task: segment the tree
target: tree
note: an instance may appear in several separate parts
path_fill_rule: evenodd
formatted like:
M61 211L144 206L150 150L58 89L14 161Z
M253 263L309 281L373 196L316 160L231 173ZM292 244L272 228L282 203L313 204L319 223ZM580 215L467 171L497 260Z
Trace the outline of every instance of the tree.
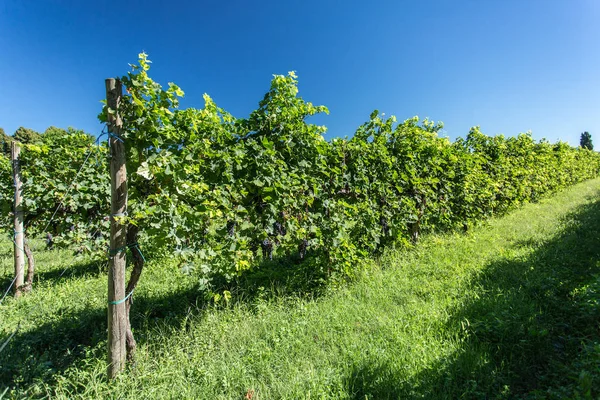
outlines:
M590 133L586 131L581 134L580 143L580 147L585 148L591 150L593 150L593 145L591 135Z
M14 139L22 143L27 143L31 144L41 142L41 135L37 132L29 128L19 127L14 134Z
M0 152L8 156L10 153L10 144L13 140L12 137L8 136L5 132L3 128L0 128Z

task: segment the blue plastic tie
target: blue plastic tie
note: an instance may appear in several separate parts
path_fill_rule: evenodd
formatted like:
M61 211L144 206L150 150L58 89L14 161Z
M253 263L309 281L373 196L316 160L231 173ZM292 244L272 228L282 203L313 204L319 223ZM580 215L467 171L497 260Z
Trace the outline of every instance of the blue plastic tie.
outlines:
M109 253L112 257L120 252L129 249L136 248L143 261L146 262L146 260L138 244L139 243L134 243L125 246L114 249L109 249Z
M146 260L142 252L137 243L135 243L129 246L131 248L135 248L138 252L140 256L144 262L145 264L146 262Z
M110 301L109 304L113 305L117 305L122 303L124 302L133 294L134 290L132 290L126 297L120 300L116 301Z
M22 248L19 246L17 244L14 238L13 237L12 241L16 248L22 252L25 253L25 252L24 248ZM15 236L16 238L16 235Z
M113 256L117 254L122 251L126 250L128 246L125 246L114 249L109 249L109 255Z
M108 132L108 137L111 138L111 137L117 139L117 140L122 142L123 144L124 142L124 141L120 136L116 135L113 133L109 131Z

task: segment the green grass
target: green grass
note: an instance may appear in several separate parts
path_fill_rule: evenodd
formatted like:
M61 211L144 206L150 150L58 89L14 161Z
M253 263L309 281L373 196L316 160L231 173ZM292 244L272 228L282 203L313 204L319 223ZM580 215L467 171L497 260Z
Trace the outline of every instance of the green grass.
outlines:
M413 250L391 251L371 264L356 281L344 286L311 292L301 277L288 273L287 279L301 289L288 291L259 274L243 280L233 288L234 296L228 305L209 305L198 291L193 277L183 276L176 265L166 262L149 264L136 293L133 308L135 333L139 345L137 363L113 383L106 382L106 273L102 264L78 262L67 252L40 252L38 258L39 274L32 293L18 300L8 298L0 307L0 340L5 340L21 321L20 329L0 356L0 393L8 386L7 397L244 399L249 392L253 399L342 399L599 398L600 390L600 178L576 186L535 204L531 204L464 234L427 235ZM12 262L9 243L0 244L2 287L8 287ZM59 276L65 266L70 266L65 275Z

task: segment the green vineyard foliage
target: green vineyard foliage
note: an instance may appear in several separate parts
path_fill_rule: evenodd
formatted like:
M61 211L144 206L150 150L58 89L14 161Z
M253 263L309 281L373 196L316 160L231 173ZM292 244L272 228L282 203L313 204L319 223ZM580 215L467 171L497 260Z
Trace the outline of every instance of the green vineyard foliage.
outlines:
M107 159L107 149L103 146L97 146L95 138L83 132L70 128L66 130L50 127L40 137L35 143L21 143L22 150L20 160L22 174L24 222L27 237L35 237L43 234L52 236L51 243L58 245L74 247L77 252L94 253L105 253L109 223L106 217L109 211L110 187ZM3 155L0 164L2 195L0 200L4 218L3 225L7 227L12 235L12 224L11 215L14 192L10 160Z
M149 77L150 61L141 53L138 64L121 80L126 89L120 112L124 122L122 137L126 147L129 191L128 222L139 227L141 238L150 252L175 254L185 260L186 269L205 277L222 276L230 279L258 264L276 259L312 269L323 276L351 277L365 257L378 254L387 246L405 245L418 240L420 233L470 228L474 223L573 184L599 175L600 156L592 151L533 139L529 133L513 137L488 137L473 127L465 139L453 141L437 136L443 125L415 118L400 122L375 111L351 138L323 139L327 128L310 123L310 117L329 111L299 98L296 74L274 76L270 89L247 119L236 118L217 106L207 94L203 109L178 107L184 92L171 82L166 90ZM100 253L108 231L109 185L106 147L93 145L93 138L73 130L42 134L42 144L26 146L23 156L26 208L30 217L28 228L34 233L51 220L48 211L64 200L51 231L61 242L75 244L80 249ZM4 158L0 164L3 208L7 207L10 165ZM74 184L72 195L64 197L89 149L95 153ZM106 123L106 105L98 117Z

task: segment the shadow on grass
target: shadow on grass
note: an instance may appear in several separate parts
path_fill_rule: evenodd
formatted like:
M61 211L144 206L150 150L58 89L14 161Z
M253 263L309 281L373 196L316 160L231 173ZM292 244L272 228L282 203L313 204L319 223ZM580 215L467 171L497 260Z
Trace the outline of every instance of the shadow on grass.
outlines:
M65 268L56 268L46 271L36 271L34 280L39 280L44 282L49 281L53 281L55 282L64 279L74 279L89 276L95 276L107 273L107 263L105 260L101 261L89 261L78 262Z
M31 331L18 332L0 354L0 386L25 389L36 380L48 381L56 373L64 370L76 360L85 356L87 350L105 338L106 322L106 311L95 308L87 308L74 313L64 312L57 321L52 321L41 324ZM5 341L8 337L2 337L1 342Z
M37 381L42 381L48 384L52 383L56 374L60 373L72 365L76 364L87 356L90 351L99 353L101 358L106 356L106 351L96 348L106 342L107 317L105 308L89 307L73 312L63 312L57 319L38 325L34 329L17 333L0 354L0 387L15 387L21 392ZM173 291L165 296L151 297L141 294L136 297L132 309L132 321L138 342L143 344L146 334L144 326L151 327L154 320L158 320L167 325L177 326L187 314L190 308L201 306L200 293L193 289ZM4 342L9 335L5 335L0 342Z
M322 292L330 278L327 273L317 266L311 257L301 263L295 257L283 257L263 262L256 268L244 273L230 282L217 278L214 283L216 292L230 290L234 298L243 302L252 302L260 295L270 294L279 297L291 296L300 297L318 297Z
M405 398L405 394L401 384L402 380L401 376L389 363L384 360L372 360L372 362L354 366L351 370L350 374L347 378L347 390L351 399L361 400L370 399L385 400L400 399Z
M408 379L379 360L355 368L347 379L347 391L353 399L419 398L438 399L461 398L596 398L600 395L600 328L600 201L581 207L565 218L565 229L551 241L542 244L527 240L512 244L516 247L534 247L533 251L527 257L492 262L472 283L480 295L455 311L443 330L452 338L462 341L458 352Z
M9 287L11 284L14 278L15 277L8 274L7 274L1 279L0 280L0 293L1 291L0 297L2 296ZM11 270L12 272L12 267Z
M38 325L33 329L17 333L0 354L0 387L11 387L22 393L35 382L53 383L58 374L90 357L107 357L105 351L107 324L106 308L89 307L75 312L67 312L50 316L56 319ZM275 295L303 296L309 294L314 297L324 281L316 274L309 272L307 267L286 264L286 260L280 259L267 262L239 277L233 282L215 282L213 288L215 292L231 291L238 302L253 302L259 293L271 292ZM212 301L205 291L197 287L176 288L166 295L150 296L144 293L135 296L131 316L137 342L143 345L151 330L158 324L168 327L180 327L182 322L191 313L199 313ZM53 280L57 282L64 278L81 277L91 274L95 275L102 267L101 263L94 262L74 265L61 277L62 268L40 273L40 280ZM4 342L12 332L8 332L0 338L0 343Z
M61 268L55 267L49 270L41 271L38 269L35 270L33 282L34 286L39 282L43 282L50 281L54 284L61 280L68 279L74 279L92 275L106 274L106 261L91 261L87 260L74 263L66 268ZM12 274L13 267L10 267L11 273L6 275L0 279L0 289L4 288L6 290L14 278ZM25 264L25 268L27 268L27 264ZM35 265L39 267L39 263ZM36 264L38 261L36 258Z

